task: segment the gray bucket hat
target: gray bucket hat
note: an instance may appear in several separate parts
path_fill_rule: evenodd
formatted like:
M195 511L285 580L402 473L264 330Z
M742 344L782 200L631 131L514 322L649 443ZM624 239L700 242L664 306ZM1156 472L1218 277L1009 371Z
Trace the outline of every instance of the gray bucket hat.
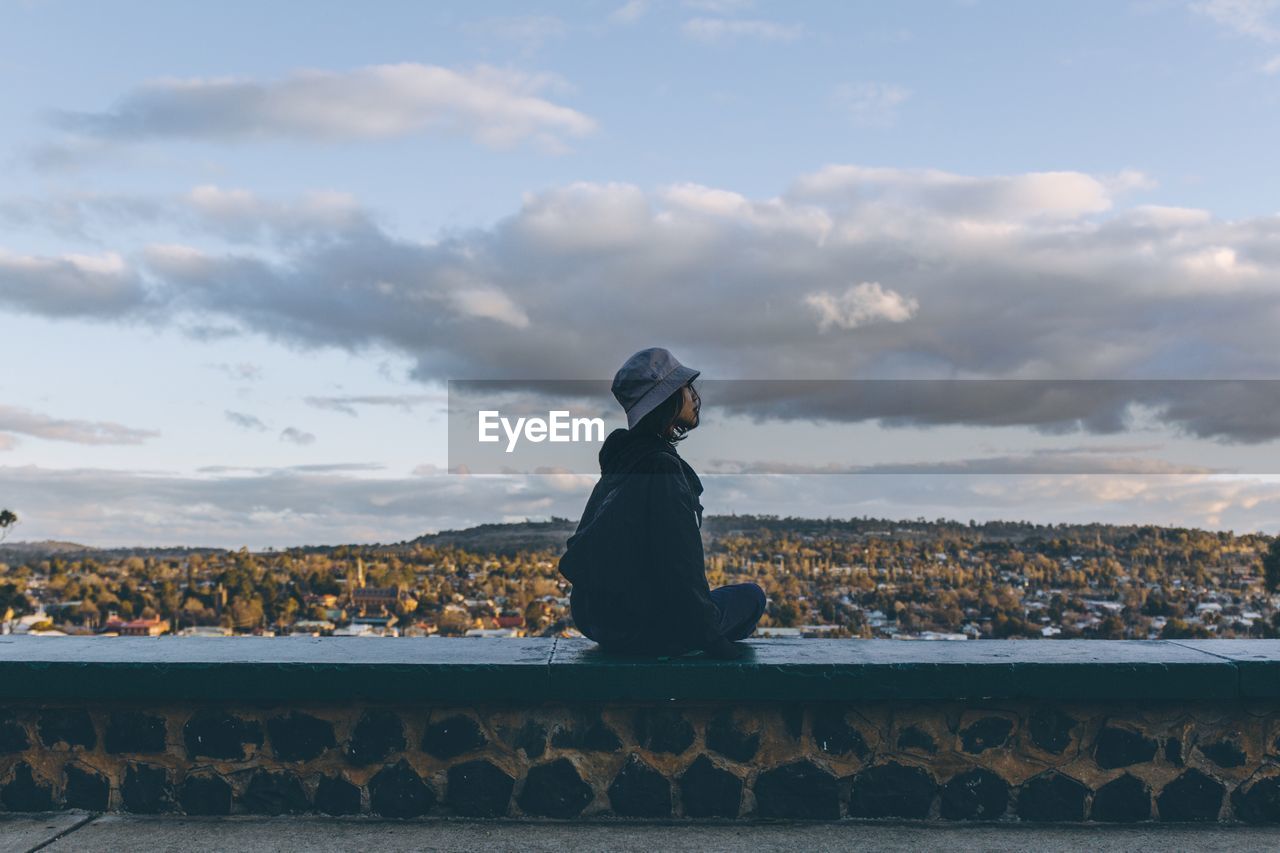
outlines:
M683 386L700 375L700 371L684 366L665 348L649 348L633 354L616 373L611 389L614 396L623 407L627 415L629 429L634 428L641 419Z

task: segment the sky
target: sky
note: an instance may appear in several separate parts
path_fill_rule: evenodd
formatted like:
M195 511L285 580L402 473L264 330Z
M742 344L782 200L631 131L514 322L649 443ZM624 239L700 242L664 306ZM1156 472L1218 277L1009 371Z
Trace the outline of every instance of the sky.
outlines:
M1280 168L1280 0L940 0L786 3L763 0L583 0L577 3L87 2L0 0L0 503L21 517L11 539L64 539L96 545L268 546L393 540L484 522L578 515L595 479L589 464L538 474L488 475L450 471L449 380L607 380L632 351L663 345L703 372L708 418L680 449L703 472L708 512L1165 524L1276 532L1280 496L1275 397L1177 381L1280 379ZM757 380L922 380L1083 380L1067 395L1007 398L980 383L926 397L906 415L873 396L834 400L763 391Z

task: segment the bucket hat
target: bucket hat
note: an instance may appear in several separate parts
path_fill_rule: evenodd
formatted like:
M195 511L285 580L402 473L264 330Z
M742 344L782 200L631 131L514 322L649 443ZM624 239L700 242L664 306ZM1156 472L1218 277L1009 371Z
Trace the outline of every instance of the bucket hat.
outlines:
M644 416L656 408L673 393L700 375L700 371L684 366L667 349L654 347L642 350L631 356L616 373L611 388L613 394L627 414L628 428L634 428Z

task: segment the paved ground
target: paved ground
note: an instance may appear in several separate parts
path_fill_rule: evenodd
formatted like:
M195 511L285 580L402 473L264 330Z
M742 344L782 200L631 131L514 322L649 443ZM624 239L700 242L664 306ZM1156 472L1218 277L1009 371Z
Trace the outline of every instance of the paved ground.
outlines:
M0 817L0 853L40 851L122 850L131 851L256 851L544 851L562 853L567 850L732 852L864 849L918 853L931 850L962 851L1136 851L1271 851L1280 848L1280 828L1146 825L1135 827L1068 826L1057 827L997 826L930 827L904 824L664 824L650 823L574 824L444 821L399 822L363 819L295 818L209 818L102 816L66 813L51 816Z

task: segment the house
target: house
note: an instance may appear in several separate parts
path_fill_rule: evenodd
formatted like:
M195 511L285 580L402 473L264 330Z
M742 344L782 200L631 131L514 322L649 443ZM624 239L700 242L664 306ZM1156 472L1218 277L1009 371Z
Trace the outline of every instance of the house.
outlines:
M158 636L169 631L170 626L167 620L156 618L149 619L138 619L123 623L119 628L119 635L124 636Z

